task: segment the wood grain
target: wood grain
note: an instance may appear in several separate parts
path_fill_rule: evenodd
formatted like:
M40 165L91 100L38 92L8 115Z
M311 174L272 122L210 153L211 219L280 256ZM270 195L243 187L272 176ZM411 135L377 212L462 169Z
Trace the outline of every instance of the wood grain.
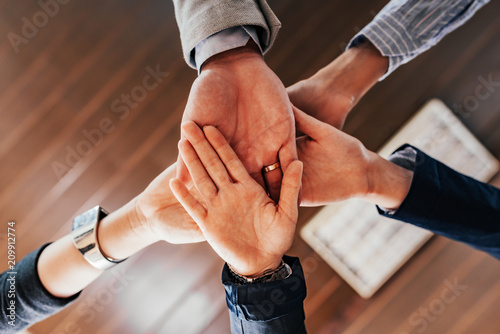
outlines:
M11 32L20 34L24 16L30 19L41 9L35 1L0 0L0 62L0 221L16 219L18 230L18 259L45 242L66 234L75 215L98 203L112 211L136 195L159 173L176 159L180 120L195 73L183 62L172 2L165 0L121 1L74 0L60 6L59 11L16 53L6 36ZM497 333L500 326L498 314L500 290L498 279L500 268L497 261L466 246L436 236L370 300L363 300L316 254L297 236L289 254L301 257L308 283L308 296L305 303L309 333ZM220 276L222 262L207 244L183 245L157 244L142 252L89 286L74 304L57 315L30 328L29 333L229 333L229 323ZM444 39L440 44L398 70L368 93L353 110L344 129L358 137L372 150L376 150L415 112L429 99L436 97L444 100L496 157L500 158L500 91L494 92L469 113L460 112L468 96L474 96L480 77L500 80L500 2L491 2L463 27ZM382 0L338 1L273 1L269 2L284 25L274 47L265 58L287 86L309 76L340 54L346 44L387 2ZM122 118L112 108L112 103L141 83L148 66L168 73L162 82ZM456 279L468 288L441 313L426 322L413 313L438 301L447 282ZM67 163L68 150L76 150L86 138L83 132L98 129L104 118L109 120L114 128L86 153ZM317 211L313 208L304 208L300 211L299 228ZM58 176L54 170L54 161L68 166L66 173ZM1 270L5 269L6 249L0 249ZM110 284L123 289L110 291Z

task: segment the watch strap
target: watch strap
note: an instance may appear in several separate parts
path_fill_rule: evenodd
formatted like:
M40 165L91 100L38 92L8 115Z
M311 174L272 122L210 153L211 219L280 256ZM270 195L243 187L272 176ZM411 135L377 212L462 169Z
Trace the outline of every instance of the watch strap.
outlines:
M106 270L125 260L126 259L120 260L113 259L105 255L100 248L98 241L98 236L97 232L100 221L108 215L108 212L99 206L93 208L76 217L73 221L71 234L76 247L88 262L97 269Z
M238 285L263 283L276 281L288 278L292 273L291 267L282 260L280 266L274 270L270 272L265 273L261 276L256 278L250 278L240 275L233 271L231 267L228 265L230 276L232 282Z

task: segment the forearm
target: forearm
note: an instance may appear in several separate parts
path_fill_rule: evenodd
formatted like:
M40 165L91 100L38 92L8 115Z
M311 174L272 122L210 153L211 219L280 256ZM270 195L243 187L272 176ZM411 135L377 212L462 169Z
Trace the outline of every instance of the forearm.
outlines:
M378 50L368 41L359 44L347 50L329 64L317 72L313 77L317 79L323 86L327 95L342 95L349 99L351 105L348 111L374 86L387 70L389 62L387 57L382 56Z
M388 58L382 56L378 50L369 42L365 42L349 49L308 79L299 82L287 89L292 103L300 109L314 117L337 128L341 129L348 114L368 90L384 75L388 67Z
M68 234L50 245L44 249L39 258L37 268L39 278L46 290L56 297L64 298L74 295L80 291L101 275L102 271L98 270L87 262L78 250L73 243L71 235Z
M68 234L50 245L43 250L38 261L38 274L43 285L53 296L64 298L71 296L82 290L100 276L103 272L90 264L82 255L73 243L72 236ZM135 213L134 200L106 217L99 223L98 236L98 241L101 249L107 256L117 260L126 258L154 242L154 239L142 237L133 223Z

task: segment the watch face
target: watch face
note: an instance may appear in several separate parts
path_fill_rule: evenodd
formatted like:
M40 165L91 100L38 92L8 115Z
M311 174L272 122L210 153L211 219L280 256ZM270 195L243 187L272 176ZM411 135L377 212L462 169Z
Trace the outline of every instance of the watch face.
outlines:
M73 221L72 226L72 231L76 231L75 230L90 223L94 223L101 220L103 218L107 215L107 212L103 210L100 206L97 206L93 208L76 217Z
M72 229L73 231L92 222L96 222L97 221L98 211L99 213L98 207L96 207L90 210L89 210L78 216L73 220Z

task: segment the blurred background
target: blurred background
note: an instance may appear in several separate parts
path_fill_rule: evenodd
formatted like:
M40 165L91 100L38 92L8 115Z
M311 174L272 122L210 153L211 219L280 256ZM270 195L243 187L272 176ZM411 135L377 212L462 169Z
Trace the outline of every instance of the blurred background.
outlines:
M0 181L0 216L2 245L6 245L7 220L16 219L17 259L21 258L34 249L69 232L73 217L98 204L110 211L117 209L145 188L154 177L176 160L181 116L196 72L184 63L172 4L169 0L67 1L44 22L41 5L35 1L0 0ZM432 239L370 300L361 299L298 235L289 254L301 257L308 286L308 296L305 302L308 332L314 333L498 333L500 319L497 315L500 306L499 263L491 257L460 244L438 237ZM223 263L206 243L179 246L162 243L151 247L107 273L85 291L73 305L59 314L28 329L31 333L229 333L229 320L220 274ZM447 37L437 46L401 68L374 88L351 113L343 130L361 139L370 150L377 150L430 98L437 97L444 101L495 156L500 159L500 91L483 100L468 113L461 112L468 96L474 96L479 77L500 81L500 2L492 1L464 26ZM385 4L386 0L332 1L271 1L270 5L284 25L275 44L265 59L287 86L314 73L340 54L348 42ZM456 282L467 287L438 314L425 311L441 298L447 282ZM157 68L169 74L160 78L156 88L148 92L140 88L146 75ZM301 209L300 227L318 211L313 208ZM0 271L7 268L6 246L0 249ZM22 32L24 22L38 20L40 27ZM134 96L128 103L123 101L123 95ZM30 36L17 40L12 34ZM99 128L103 136L91 136ZM498 177L491 182L500 186ZM8 37L17 41L14 47Z

